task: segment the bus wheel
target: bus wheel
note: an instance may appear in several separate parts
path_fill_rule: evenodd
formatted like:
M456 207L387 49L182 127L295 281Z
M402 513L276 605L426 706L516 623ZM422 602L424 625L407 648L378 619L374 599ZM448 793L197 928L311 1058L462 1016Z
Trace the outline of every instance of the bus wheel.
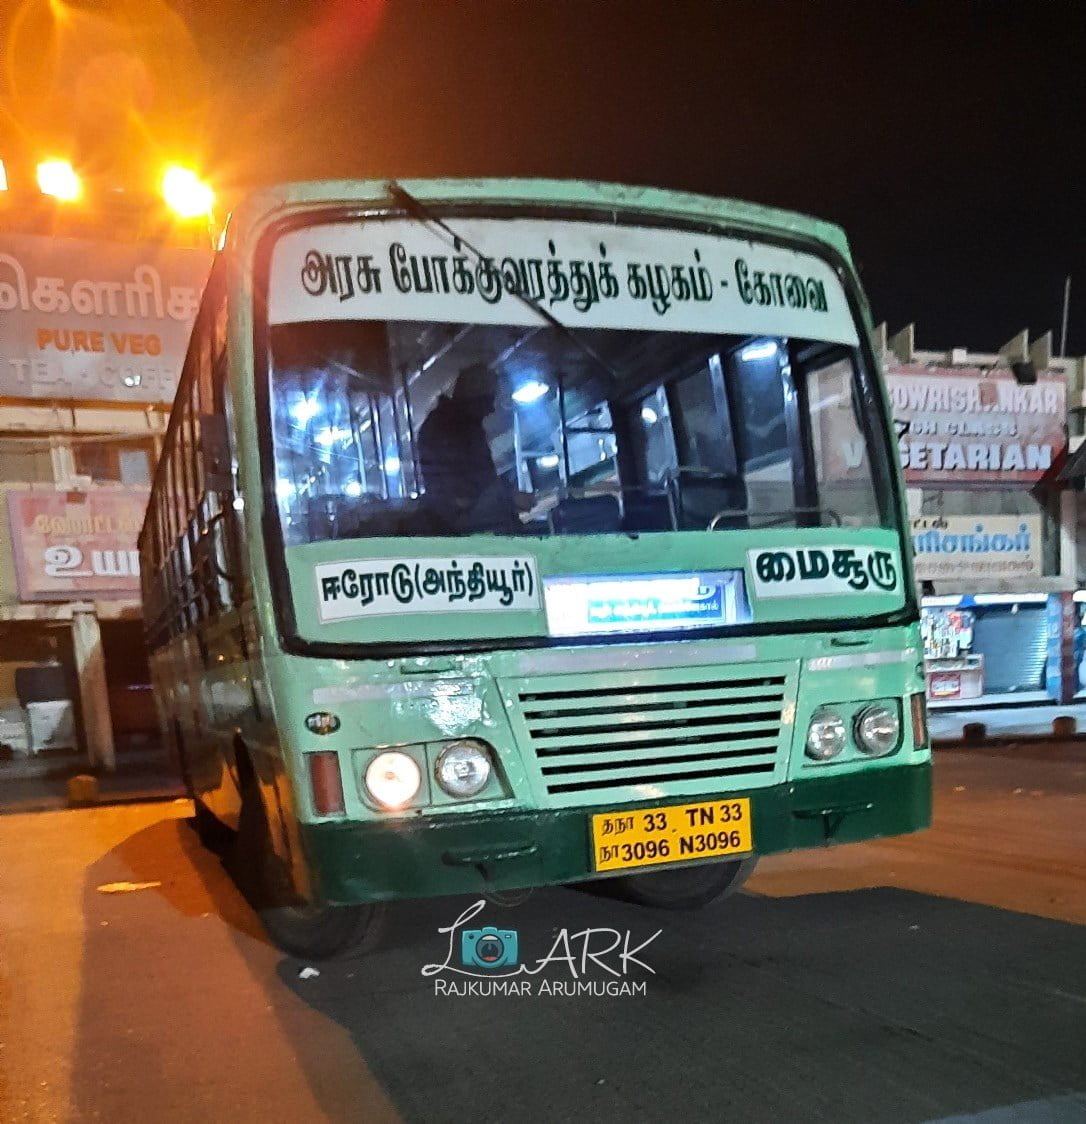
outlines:
M378 943L386 911L384 903L343 906L319 905L299 900L288 865L274 851L263 802L251 764L247 760L242 768L242 803L237 834L229 863L233 877L257 913L268 936L279 949L297 958L319 960L363 954L373 950Z
M623 875L611 881L613 892L623 899L652 908L675 910L688 910L700 908L718 899L726 898L739 890L754 870L758 859L754 856L743 859L710 863L669 870Z
M281 950L299 959L320 960L363 955L374 950L379 942L386 911L384 902L362 905L338 906L293 905L268 908L259 911L261 922L272 941Z

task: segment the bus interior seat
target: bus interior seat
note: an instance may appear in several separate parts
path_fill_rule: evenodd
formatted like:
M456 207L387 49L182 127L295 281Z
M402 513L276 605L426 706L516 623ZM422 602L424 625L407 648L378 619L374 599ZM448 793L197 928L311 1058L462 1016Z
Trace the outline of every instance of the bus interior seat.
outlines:
M314 496L308 506L306 516L308 523L309 541L321 541L357 537L365 535L385 536L397 533L401 513L382 499L370 496L350 497L334 494Z
M561 500L550 513L551 526L556 534L573 534L612 533L622 530L622 520L617 496L610 494L602 494L583 497L567 497Z
M656 493L641 491L631 491L623 493L623 508L622 531L630 533L653 531L668 531L674 529L674 514L669 495L665 492Z
M720 520L717 525L719 529L747 527L747 517L742 514L747 508L746 489L742 480L736 476L720 474L688 473L682 470L679 476L679 504L682 528L704 530L719 512L726 511L735 513Z

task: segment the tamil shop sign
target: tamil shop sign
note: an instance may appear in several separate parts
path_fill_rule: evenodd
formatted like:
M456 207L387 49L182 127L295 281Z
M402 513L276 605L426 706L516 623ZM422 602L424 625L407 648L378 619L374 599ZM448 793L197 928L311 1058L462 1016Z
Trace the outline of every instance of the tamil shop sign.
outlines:
M886 373L894 420L901 432L899 449L906 482L919 484L998 483L1034 484L1049 470L1066 445L1066 383L1060 375L1040 372L1034 385L1020 385L1009 371L898 367Z
M209 251L144 244L129 244L8 234L0 258L0 395L27 398L172 402L211 256Z
M140 592L137 540L148 498L147 489L105 489L85 492L30 490L8 491L7 502L19 596L24 601L72 600L88 597L130 598Z
M917 518L912 524L916 579L921 580L968 581L973 589L982 591L991 580L1025 578L1041 576L1041 517L1037 515L1005 516L958 516Z

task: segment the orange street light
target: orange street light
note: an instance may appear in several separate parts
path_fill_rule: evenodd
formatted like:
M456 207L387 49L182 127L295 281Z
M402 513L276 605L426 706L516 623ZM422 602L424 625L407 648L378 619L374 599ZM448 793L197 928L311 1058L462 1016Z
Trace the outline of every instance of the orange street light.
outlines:
M165 170L162 180L162 194L167 205L181 218L189 219L210 215L214 201L214 192L192 170L178 165L171 165Z
M37 164L37 182L42 193L63 201L69 202L77 200L82 192L82 185L79 177L68 161L59 159L50 159Z

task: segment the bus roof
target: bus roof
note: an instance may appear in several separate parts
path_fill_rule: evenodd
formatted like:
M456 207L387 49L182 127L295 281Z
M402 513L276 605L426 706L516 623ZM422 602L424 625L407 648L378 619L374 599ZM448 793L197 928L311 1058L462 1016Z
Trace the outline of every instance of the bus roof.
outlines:
M489 201L511 203L606 207L651 213L676 218L713 218L754 230L793 234L829 245L851 264L851 257L845 232L837 225L802 214L746 202L672 190L587 181L540 179L405 179L393 181L428 204ZM247 196L231 214L227 230L227 245L237 249L251 242L271 218L316 205L362 202L387 202L389 179L379 180L336 180L292 182L261 189Z

